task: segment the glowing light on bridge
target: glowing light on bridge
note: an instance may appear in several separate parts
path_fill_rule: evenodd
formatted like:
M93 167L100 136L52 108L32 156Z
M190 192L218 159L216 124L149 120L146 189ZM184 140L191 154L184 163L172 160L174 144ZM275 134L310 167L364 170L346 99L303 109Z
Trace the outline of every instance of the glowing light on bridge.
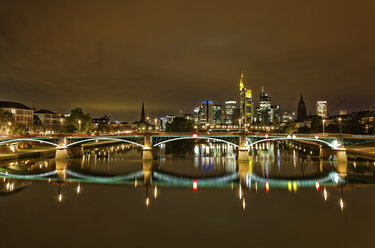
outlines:
M297 186L298 186L296 181L293 181L293 191L296 192L297 190Z
M288 191L290 191L291 193L292 189L292 182L290 181L288 181Z
M270 138L269 137L268 133L267 135L266 133L264 137L266 138L264 139L266 139Z
M197 133L193 133L193 138L197 138L198 136L198 134Z
M318 134L317 136L316 134L315 139L318 140L319 138Z
M320 182L319 184L319 180L318 182L317 180L315 185L318 192L319 191L321 187Z
M267 194L269 191L269 184L267 180L265 182L265 190Z
M197 179L194 179L193 182L193 190L194 192L197 191L198 187L198 184Z

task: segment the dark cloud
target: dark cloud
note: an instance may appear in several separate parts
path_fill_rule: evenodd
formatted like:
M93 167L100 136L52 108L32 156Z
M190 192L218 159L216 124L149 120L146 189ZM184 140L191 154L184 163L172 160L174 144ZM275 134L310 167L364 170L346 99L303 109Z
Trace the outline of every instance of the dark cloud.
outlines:
M18 101L58 111L65 112L78 105L94 115L109 113L118 119L130 120L137 119L141 101L145 98L146 110L154 114L175 113L180 110L191 112L195 104L206 98L222 103L228 98L238 98L237 86L240 71L244 69L247 87L253 89L256 99L263 84L275 103L281 104L285 111L295 111L300 92L304 93L308 109L313 107L316 100L327 99L331 109L345 98L344 103L337 108L346 108L350 111L366 109L375 104L373 96L375 89L374 78L375 36L372 30L375 22L374 1L163 1L16 1L0 2L0 99Z

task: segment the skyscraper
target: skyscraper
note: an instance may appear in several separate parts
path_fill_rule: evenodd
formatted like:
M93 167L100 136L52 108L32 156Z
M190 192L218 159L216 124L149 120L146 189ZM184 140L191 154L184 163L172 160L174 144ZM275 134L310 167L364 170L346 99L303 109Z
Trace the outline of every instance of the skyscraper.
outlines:
M323 118L326 118L327 116L327 101L317 101L316 107L317 109L316 111L317 115Z
M233 117L234 111L237 107L237 102L233 100L229 100L225 102L225 116L224 120L225 124L230 124L234 123L233 121Z
M260 102L259 107L257 110L257 122L268 125L268 124L272 123L271 108L271 99L268 95L268 94L264 92L264 89L262 85L262 90L260 96Z
M241 72L240 83L239 85L240 89L240 117L243 121L244 124L250 124L252 121L252 91L249 89L248 91L244 85L244 77L243 72Z
M297 112L297 122L303 122L306 118L306 107L303 99L302 92L301 94L300 100L299 102Z
M215 105L217 104L213 105L213 122L216 124L222 124L223 119L222 116L222 106L220 105Z
M205 100L207 101L202 101L200 106L199 113L199 124L207 124L205 123L212 124L213 122L213 101L209 101Z

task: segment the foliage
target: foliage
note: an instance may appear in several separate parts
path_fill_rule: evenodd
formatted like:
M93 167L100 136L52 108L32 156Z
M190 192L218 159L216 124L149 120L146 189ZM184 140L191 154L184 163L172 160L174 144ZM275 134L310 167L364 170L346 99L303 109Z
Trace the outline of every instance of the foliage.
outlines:
M14 125L13 125L10 131L10 134L15 135L24 135L28 134L28 130L24 124L20 124L18 123Z
M298 133L305 133L303 134L311 133L311 128L310 128L306 125L302 126L298 128Z
M168 123L166 127L166 131L169 132L186 132L193 131L193 122L192 120L188 120L182 117L175 117L172 123Z
M72 133L77 132L86 133L90 132L91 128L92 119L90 115L91 114L84 114L81 108L76 108L72 110L70 116L66 119L64 129L65 132Z
M294 122L289 122L284 126L283 131L288 134L292 134L296 132L296 127Z
M3 125L7 124L7 123L12 121L12 117L13 117L12 113L8 112L9 111L4 111L4 110L0 108L0 124Z

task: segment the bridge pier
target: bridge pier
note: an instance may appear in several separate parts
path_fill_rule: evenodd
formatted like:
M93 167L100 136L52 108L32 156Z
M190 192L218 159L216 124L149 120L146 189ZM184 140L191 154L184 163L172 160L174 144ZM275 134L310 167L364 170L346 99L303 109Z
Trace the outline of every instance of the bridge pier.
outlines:
M70 158L82 156L84 154L82 146L76 146L68 147L65 138L61 138L56 149L56 152L55 159L68 159Z
M249 147L247 145L246 139L246 135L242 135L241 134L239 143L240 143L238 151L238 158L237 156L238 161L249 161Z
M144 140L144 146L142 150L142 160L154 160L154 154L153 149L151 143L151 139L150 135L145 135Z

